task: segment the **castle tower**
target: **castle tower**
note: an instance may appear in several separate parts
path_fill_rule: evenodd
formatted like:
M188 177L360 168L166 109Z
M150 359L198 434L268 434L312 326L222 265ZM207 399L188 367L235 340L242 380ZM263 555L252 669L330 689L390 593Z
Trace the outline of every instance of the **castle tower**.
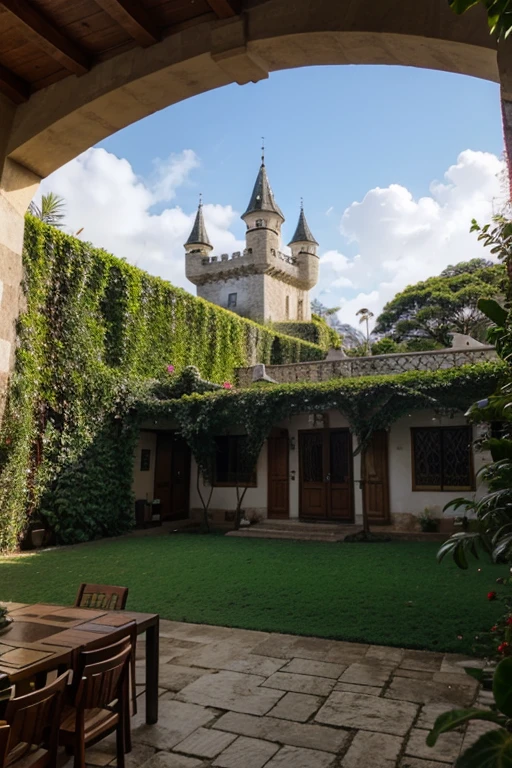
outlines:
M275 200L268 178L263 155L262 160L247 209L241 217L246 225L246 246L243 252L210 256L212 248L204 226L201 202L199 207L194 226L185 246L186 252L186 274L188 279L197 286L198 296L258 322L309 321L311 317L309 291L317 283L318 269L317 243L308 227L302 206L297 227L291 243L292 256L281 252L281 228L285 218Z

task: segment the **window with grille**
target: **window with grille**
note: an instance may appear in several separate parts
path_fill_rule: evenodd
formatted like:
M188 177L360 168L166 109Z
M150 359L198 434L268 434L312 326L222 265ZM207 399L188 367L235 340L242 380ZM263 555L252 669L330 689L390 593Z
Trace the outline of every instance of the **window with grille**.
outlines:
M230 293L228 296L228 308L233 308L237 306L237 293Z
M472 427L463 426L459 427L440 427L412 428L413 491L430 490L446 491L465 490L472 490L474 486L474 477L472 461Z
M248 467L245 458L246 455L245 446L247 439L247 435L230 435L216 437L216 443L217 449L215 459L215 480L214 484L218 486L257 486L257 478L256 467Z
M151 462L151 449L141 449L140 464L140 471L149 471Z
M289 318L289 296L286 296L285 301L285 316L288 321Z

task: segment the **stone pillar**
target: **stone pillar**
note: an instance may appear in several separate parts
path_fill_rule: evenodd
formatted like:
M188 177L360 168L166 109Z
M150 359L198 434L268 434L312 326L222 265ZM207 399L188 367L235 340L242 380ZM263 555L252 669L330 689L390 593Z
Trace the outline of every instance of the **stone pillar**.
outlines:
M508 199L512 191L512 41L508 40L498 45L498 65L501 89L501 102L505 153L508 167L508 178L509 182Z
M3 411L8 380L13 366L16 343L16 321L21 308L23 299L21 290L22 268L22 252L24 228L24 215L40 181L39 177L11 160L3 158L0 134L0 348L0 418Z

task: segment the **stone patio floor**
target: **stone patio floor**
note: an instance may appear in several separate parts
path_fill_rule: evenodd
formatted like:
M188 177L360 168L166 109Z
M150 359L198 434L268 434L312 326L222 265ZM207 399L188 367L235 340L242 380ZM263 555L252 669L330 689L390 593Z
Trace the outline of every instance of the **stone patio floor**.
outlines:
M453 766L460 752L492 725L484 722L470 724L467 730L443 735L433 750L425 745L425 738L436 717L449 708L489 704L488 696L461 667L481 664L467 657L286 635L166 621L161 621L159 723L150 727L144 723L144 699L139 697L139 711L132 722L133 751L127 756L127 768L199 768L207 765L222 768L423 768L447 768ZM110 737L87 751L86 761L93 766L115 765L114 739ZM144 693L144 642L137 647L137 689L140 696Z

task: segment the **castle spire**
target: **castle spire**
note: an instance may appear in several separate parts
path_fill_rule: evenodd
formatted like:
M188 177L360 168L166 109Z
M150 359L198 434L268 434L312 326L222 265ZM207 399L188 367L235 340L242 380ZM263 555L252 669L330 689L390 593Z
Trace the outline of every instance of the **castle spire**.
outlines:
M244 219L248 214L263 211L275 213L284 220L284 215L274 199L273 193L269 183L264 160L264 144L262 144L262 161L252 193L248 206L241 218Z
M313 236L305 218L303 203L302 197L298 223L294 234L288 245L301 242L307 242L318 245L318 243Z
M203 210L202 195L200 195L198 208L192 230L184 246L199 245L208 246L211 250L212 246L207 233L204 221Z

